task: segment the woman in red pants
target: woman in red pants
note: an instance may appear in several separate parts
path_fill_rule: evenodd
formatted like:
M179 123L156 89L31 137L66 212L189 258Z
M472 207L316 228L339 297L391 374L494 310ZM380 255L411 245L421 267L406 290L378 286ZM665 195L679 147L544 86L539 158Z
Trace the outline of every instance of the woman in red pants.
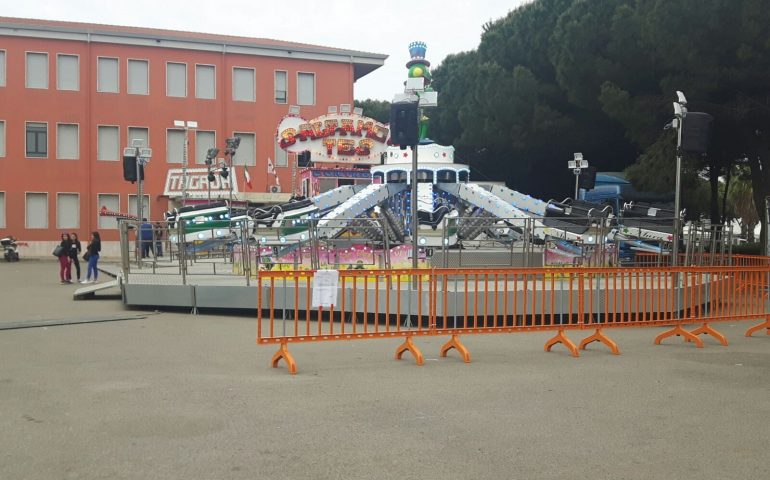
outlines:
M71 262L70 253L72 246L72 241L68 233L63 233L61 236L61 244L60 242L61 252L58 257L60 265L60 279L62 284L71 283Z

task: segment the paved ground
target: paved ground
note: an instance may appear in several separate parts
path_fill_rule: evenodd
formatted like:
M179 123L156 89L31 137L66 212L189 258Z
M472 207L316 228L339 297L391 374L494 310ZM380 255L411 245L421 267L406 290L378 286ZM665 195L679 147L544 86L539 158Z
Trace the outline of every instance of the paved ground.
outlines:
M660 347L651 345L655 330L611 331L624 353L616 358L597 346L576 360L561 350L548 354L541 351L546 334L497 335L465 338L474 360L467 366L456 357L437 359L441 339L418 339L427 360L423 367L392 359L397 340L305 344L292 347L300 369L297 376L267 367L274 348L255 346L254 318L163 313L136 320L0 331L0 479L394 479L757 479L770 477L770 337L743 338L744 324L722 326L732 345L723 348L711 341L700 351L675 339ZM118 300L71 301L73 286L60 286L54 262L0 263L0 320L108 317L124 312Z

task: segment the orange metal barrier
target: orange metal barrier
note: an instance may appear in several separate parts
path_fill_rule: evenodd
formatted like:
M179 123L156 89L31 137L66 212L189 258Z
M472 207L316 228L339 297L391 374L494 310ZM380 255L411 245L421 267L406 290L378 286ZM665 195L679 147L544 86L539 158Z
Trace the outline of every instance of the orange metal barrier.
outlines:
M280 344L271 362L274 368L283 358L292 374L296 372L296 363L288 349L289 343L395 337L405 339L395 352L397 360L410 351L418 365L423 363L423 356L413 339L420 336L449 336L450 340L441 347L442 358L452 349L456 349L465 362L470 362L470 354L460 340L460 335L536 331L552 331L556 333L545 345L546 352L561 342L574 357L589 344L596 341L606 345L615 355L620 353L618 346L606 334L605 329L622 327L667 326L673 327L654 338L657 345L667 337L678 335L702 348L701 334L709 334L726 346L726 338L711 326L713 322L758 319L764 322L746 331L747 336L765 328L770 335L770 313L765 304L770 273L770 261L757 266L654 268L531 268L340 271L337 301L329 308L311 306L313 271L260 271L258 294L257 344ZM594 330L577 345L567 337L567 331ZM699 326L693 332L683 328L693 323Z

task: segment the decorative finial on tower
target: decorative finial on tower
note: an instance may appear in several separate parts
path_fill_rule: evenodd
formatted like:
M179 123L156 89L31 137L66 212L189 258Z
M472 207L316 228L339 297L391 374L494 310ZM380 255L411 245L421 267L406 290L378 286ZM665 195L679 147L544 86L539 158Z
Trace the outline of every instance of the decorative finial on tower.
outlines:
M425 58L427 47L426 43L421 41L415 41L409 44L409 52L412 59L405 66L409 69L408 78L425 78L424 85L427 88L431 81L431 75L429 70L430 64Z

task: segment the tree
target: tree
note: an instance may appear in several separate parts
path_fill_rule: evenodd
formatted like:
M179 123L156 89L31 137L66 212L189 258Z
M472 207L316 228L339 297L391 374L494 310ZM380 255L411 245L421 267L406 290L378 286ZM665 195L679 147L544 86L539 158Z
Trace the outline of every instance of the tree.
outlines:
M739 220L742 234L750 242L754 242L754 229L759 222L759 216L755 207L749 169L744 166L738 167L727 193L730 211Z
M676 89L687 93L689 111L709 112L715 118L712 144L707 156L687 157L683 174L683 201L693 217L707 211L715 223L721 221L719 177L730 172L736 158L747 158L755 206L760 211L770 191L770 92L765 85L770 75L770 13L763 0L536 0L485 26L478 49L450 56L434 70L434 84L441 97L431 135L443 143L455 144L459 158L531 194L558 198L570 191L571 177L564 164L578 150L601 170L619 171L638 161L628 172L637 189L674 190L675 139L662 128L672 119Z
M389 123L391 102L369 99L364 100L354 100L354 106L363 109L363 115L374 119L385 124Z

